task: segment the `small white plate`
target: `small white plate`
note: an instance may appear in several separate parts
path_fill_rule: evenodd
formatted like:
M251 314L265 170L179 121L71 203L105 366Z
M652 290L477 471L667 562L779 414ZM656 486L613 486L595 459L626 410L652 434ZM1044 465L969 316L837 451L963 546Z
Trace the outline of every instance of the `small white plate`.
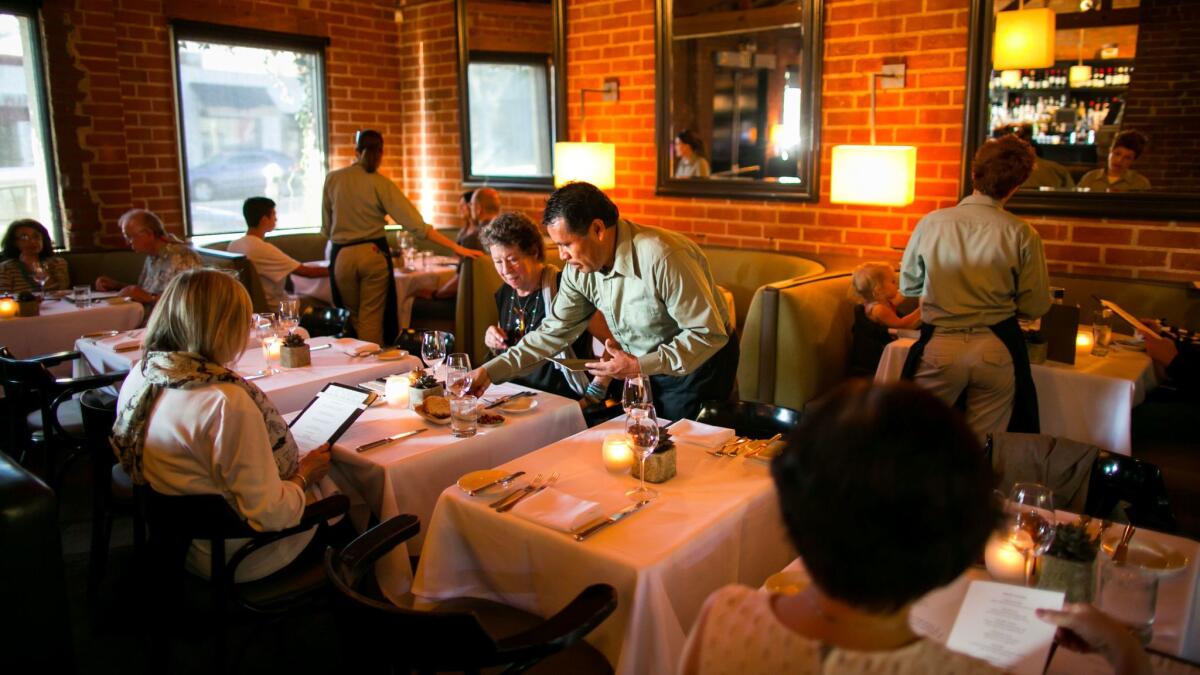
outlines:
M1187 566L1189 561L1186 555L1168 545L1147 539L1141 539L1136 532L1130 541L1126 557L1126 563L1151 571L1163 578L1173 576L1183 571ZM1120 539L1120 533L1116 532L1104 538L1101 546L1105 555L1110 557Z
M439 425L449 425L451 421L450 415L443 419L444 418L438 418L430 415L425 412L424 403L412 407L413 411L428 422Z
M501 404L496 407L506 413L515 414L520 414L532 411L537 408L539 401L534 397L530 396L526 396L518 399L514 399Z
M409 355L408 351L401 349L390 349L381 352L375 356L377 359L383 361L390 361L403 359Z
M499 491L508 487L495 482L508 475L510 472L497 469L487 469L470 472L461 477L457 483L457 487L468 493L490 483L496 483L481 492L478 494L485 494L496 491Z

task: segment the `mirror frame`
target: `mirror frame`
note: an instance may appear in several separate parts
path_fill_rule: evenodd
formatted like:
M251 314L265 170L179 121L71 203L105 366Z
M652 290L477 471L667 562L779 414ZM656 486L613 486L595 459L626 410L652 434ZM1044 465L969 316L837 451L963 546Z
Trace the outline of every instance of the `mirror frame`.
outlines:
M455 7L457 50L457 61L461 165L461 184L467 188L490 187L504 189L546 191L554 189L554 146L558 141L567 140L566 71L565 63L566 51L566 30L564 0L549 0L552 8L553 52L553 72L549 82L551 122L551 175L547 177L490 176L471 174L469 87L467 77L470 53L470 47L467 32L467 0L456 0Z
M1112 220L1200 220L1200 194L1168 192L1070 193L1017 190L1005 206L1013 212L1054 216L1081 216L1100 217ZM971 0L967 66L967 85L964 112L960 189L962 198L972 193L970 169L972 156L989 134L987 95L991 71L991 37L994 32L993 14L987 0Z
M671 175L671 155L673 144L671 121L671 99L673 24L673 0L656 0L656 194L714 198L758 199L815 202L819 200L821 147L820 143L824 0L804 0L801 32L806 60L801 70L802 81L808 85L802 96L802 110L808 111L809 124L803 124L800 135L802 146L808 148L801 156L799 162L806 172L807 180L798 184L756 181L677 179Z

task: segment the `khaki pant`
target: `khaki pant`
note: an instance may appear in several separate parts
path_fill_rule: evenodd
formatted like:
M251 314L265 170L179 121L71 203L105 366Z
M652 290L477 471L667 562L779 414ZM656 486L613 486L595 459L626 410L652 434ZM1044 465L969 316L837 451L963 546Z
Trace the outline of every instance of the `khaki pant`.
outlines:
M333 272L343 305L351 311L351 321L358 339L383 345L383 319L389 284L394 283L388 272L387 260L374 244L365 243L342 248L338 253Z
M966 396L966 421L982 440L990 433L1001 432L1006 429L1011 416L1015 389L1015 379L1011 355L1001 340L985 327L966 330L950 330L938 329L926 345L914 379L915 383L936 395L949 405L954 405L965 390Z

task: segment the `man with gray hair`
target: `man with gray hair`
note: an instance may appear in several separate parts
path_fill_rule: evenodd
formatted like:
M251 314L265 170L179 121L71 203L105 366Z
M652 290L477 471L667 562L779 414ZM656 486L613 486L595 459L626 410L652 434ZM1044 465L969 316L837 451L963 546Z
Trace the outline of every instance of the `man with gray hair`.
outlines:
M166 231L161 219L151 211L143 209L132 209L123 214L118 221L125 240L133 251L147 256L136 284L129 284L107 276L99 276L95 283L96 289L102 291L119 291L120 295L145 304L150 304L156 301L171 280L182 271L203 266L200 258L188 244Z

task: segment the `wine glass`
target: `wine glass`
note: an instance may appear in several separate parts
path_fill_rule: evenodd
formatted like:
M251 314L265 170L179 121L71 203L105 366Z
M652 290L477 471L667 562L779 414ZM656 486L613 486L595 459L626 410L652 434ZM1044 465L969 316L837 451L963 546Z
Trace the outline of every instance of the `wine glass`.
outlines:
M470 374L471 367L469 357L466 353L454 353L446 357L446 386L453 397L462 397L470 388L472 381Z
M264 362L263 375L269 375L280 371L272 367L272 348L277 338L277 332L276 319L274 313L259 313L255 325L256 335L260 341Z
M1010 544L1024 555L1025 561L1026 580L1027 584L1031 581L1031 557L1039 556L1047 551L1054 539L1056 518L1053 503L1053 495L1050 489L1042 485L1034 483L1016 483L1011 490L1007 507L1006 527Z
M403 232L398 235L399 247L401 250L404 267L404 271L409 272L414 271L412 261L412 257L414 250L414 241L412 236L408 232Z
M632 414L632 410L638 406L653 405L649 377L639 375L625 380L622 398L622 405L627 415Z
M446 344L445 333L441 331L425 331L422 335L421 354L426 366L434 370L434 378L436 378L438 369L446 356Z
M300 300L298 296L293 295L289 295L279 303L279 326L286 334L290 333L296 329L299 324Z
M656 448L659 440L660 430L653 405L649 404L638 404L628 411L626 423L626 432L630 440L631 447L640 460L640 469L641 483L640 487L627 491L626 495L635 502L649 501L657 497L657 492L645 485L645 460Z
M38 299L44 299L45 290L45 286L49 279L49 274L45 267L39 263L35 263L30 271L32 280L39 286Z

